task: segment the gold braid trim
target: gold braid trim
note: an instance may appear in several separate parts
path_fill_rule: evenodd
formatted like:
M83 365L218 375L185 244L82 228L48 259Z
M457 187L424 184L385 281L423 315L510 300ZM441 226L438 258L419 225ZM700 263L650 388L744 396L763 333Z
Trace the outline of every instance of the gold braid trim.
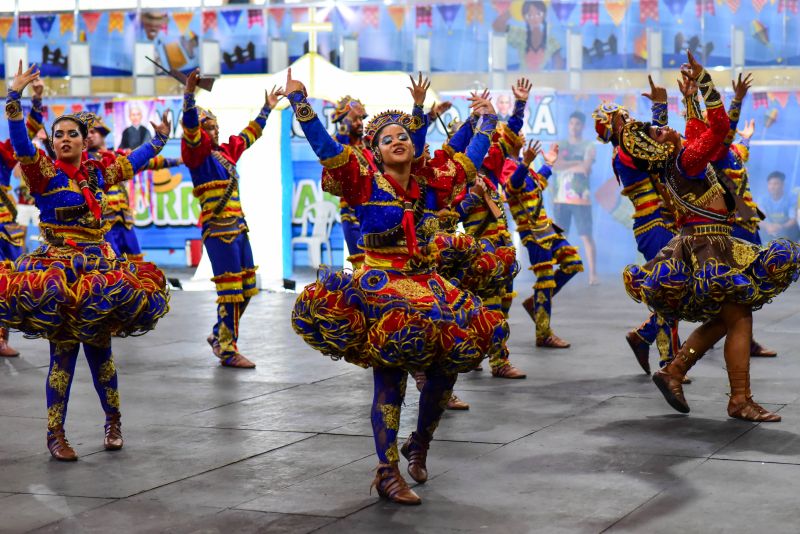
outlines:
M466 174L466 182L469 186L475 183L477 175L477 170L473 162L464 153L458 152L452 156L453 160L460 164L464 170Z
M714 83L708 71L704 69L701 74L698 80L698 87L702 95L707 108L710 109L716 108L722 105L721 97L715 88Z
M686 112L686 119L687 121L692 118L694 118L702 121L703 119L699 101L696 94L691 96L693 97L683 99Z
M340 153L330 158L325 159L319 161L324 167L330 169L335 169L340 167L346 164L349 160L352 152L352 148L348 145L343 145L344 150Z
M456 154L455 149L451 146L446 143L440 148L452 158L454 158L455 154Z

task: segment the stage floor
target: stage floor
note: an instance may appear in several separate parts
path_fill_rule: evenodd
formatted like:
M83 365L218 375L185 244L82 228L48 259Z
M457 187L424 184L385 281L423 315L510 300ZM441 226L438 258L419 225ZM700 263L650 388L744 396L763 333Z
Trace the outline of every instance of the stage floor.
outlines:
M487 369L461 376L455 391L473 406L469 412L446 412L429 455L430 482L416 489L424 501L421 507L406 508L381 501L369 491L376 463L368 415L372 393L371 372L325 358L308 348L289 327L293 295L262 293L254 298L242 323L241 350L259 364L255 371L221 369L205 342L215 311L212 292L173 292L171 311L155 331L143 337L113 341L120 379L125 448L117 453L102 450L103 416L83 357L79 362L69 408L67 436L80 456L78 463L56 463L46 450L44 385L48 362L46 341L11 338L21 358L0 360L0 532L89 532L431 532L690 532L785 532L798 530L797 486L800 475L800 287L796 287L755 315L757 339L780 353L777 359L752 362L754 398L783 415L783 423L755 425L726 417L727 385L721 346L710 352L690 373L695 383L685 388L693 412L686 417L671 410L635 362L623 335L645 318L645 308L626 297L618 277L604 279L602 285L588 288L583 274L557 297L553 322L556 332L574 344L566 351L535 349L532 324L517 301L511 315L511 360L529 374L527 381L493 379ZM417 410L417 391L410 385L401 424L402 437L413 429ZM530 272L516 285L522 297L529 295Z

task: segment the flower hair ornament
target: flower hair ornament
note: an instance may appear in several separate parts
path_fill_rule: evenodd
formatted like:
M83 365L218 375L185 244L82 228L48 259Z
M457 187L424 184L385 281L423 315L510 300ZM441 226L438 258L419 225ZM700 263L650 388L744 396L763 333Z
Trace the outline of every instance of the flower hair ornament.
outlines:
M630 157L636 167L642 171L653 172L659 172L665 168L676 146L671 142L660 143L649 137L649 131L651 124L638 121L631 121L624 125L620 137L620 147L625 154Z

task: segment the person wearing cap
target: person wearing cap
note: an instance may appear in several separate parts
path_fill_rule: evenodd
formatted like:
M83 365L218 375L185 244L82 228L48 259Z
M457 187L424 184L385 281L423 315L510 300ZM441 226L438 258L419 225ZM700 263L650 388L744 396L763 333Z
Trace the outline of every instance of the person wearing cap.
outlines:
M653 381L671 407L684 414L691 410L681 388L686 373L714 343L725 337L724 355L730 386L727 412L730 417L757 422L778 422L782 417L765 409L754 401L750 388L750 350L752 338L752 312L770 301L800 277L800 245L785 239L774 240L763 247L731 236L736 204L732 195L720 182L712 163L724 145L730 129L730 119L709 73L688 53L688 63L682 67L684 82L698 87L706 106L707 122L691 117L686 122L685 138L671 128L638 121L628 121L619 132L619 149L626 159L639 170L656 175L665 186L674 209L679 233L651 260L643 265L629 265L623 272L623 279L628 295L668 320L683 320L703 323L690 334L671 362L653 374Z
M330 357L373 370L374 392L371 416L374 440L379 463L373 484L381 497L406 506L422 502L401 475L398 466L400 453L409 460L408 472L418 484L427 481L427 451L458 373L473 370L493 344L501 343L509 334L501 312L487 310L476 297L445 280L435 271L440 242L448 241L438 230L437 212L449 206L446 199L475 180L476 167L483 159L497 120L489 100L473 98L473 108L481 111L484 119L464 152L437 150L431 159L414 157L424 150L424 143L417 147L411 138L424 124L419 118L393 110L374 115L364 130L377 168L363 169L352 148L332 139L307 100L304 84L291 78L290 68L284 93L288 98L306 139L328 172L322 183L323 190L343 198L360 211L361 243L366 256L364 266L356 272L321 269L316 282L306 286L297 298L292 315L293 329L313 348ZM397 440L407 372L426 371L426 380L420 397L417 427L398 453Z
M241 156L261 135L269 114L279 98L275 88L265 95L265 102L258 114L238 135L230 136L226 143L220 143L217 119L212 112L196 107L194 94L199 78L199 70L195 70L187 78L185 87L182 122L183 136L181 143L182 160L189 169L194 187L194 196L199 199L201 207L202 240L211 263L217 292L217 319L207 340L222 366L234 368L254 368L256 364L240 353L237 345L241 318L251 297L258 293L253 255L248 235L249 231L240 202L239 179L236 164Z
M117 257L104 238L109 225L103 219L102 207L108 187L130 178L163 148L170 130L166 115L156 129L155 139L126 156L120 156L110 163L84 159L88 133L85 116L70 114L57 117L51 127L51 143L55 158L51 158L32 144L22 120L20 95L27 85L39 77L35 64L24 72L20 61L18 72L9 85L6 109L12 144L26 183L40 211L40 228L44 243L37 250L20 256L15 263L0 265L0 322L29 336L46 338L50 345L50 364L46 384L47 410L47 447L56 460L73 461L78 457L66 438L64 428L72 380L81 344L89 364L93 382L105 414L104 449L117 450L123 446L117 376L111 346L111 336L139 335L153 329L159 319L167 313L169 296L164 275L155 265L144 262L133 262Z

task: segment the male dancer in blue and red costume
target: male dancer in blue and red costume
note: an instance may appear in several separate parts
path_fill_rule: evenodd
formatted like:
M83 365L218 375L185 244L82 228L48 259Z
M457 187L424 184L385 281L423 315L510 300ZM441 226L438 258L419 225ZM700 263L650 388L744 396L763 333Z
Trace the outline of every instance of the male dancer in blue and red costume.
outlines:
M218 317L208 341L223 366L239 368L254 368L255 364L240 353L237 344L240 320L251 297L257 293L254 260L248 236L248 229L240 202L236 164L241 156L261 135L270 111L279 100L274 90L267 95L263 106L257 117L238 134L230 137L227 143L219 144L219 130L216 119L210 112L198 108L195 104L194 94L199 77L199 70L195 70L188 76L185 87L182 123L184 131L181 150L183 162L190 170L196 196L201 204L202 239L210 259L217 291Z
M112 225L105 237L118 257L124 257L130 260L141 261L144 257L135 232L133 228L134 222L127 189L127 184L120 183L110 187L107 193L107 203L104 210L104 220L109 221ZM128 154L131 150L121 150L113 151L106 148L106 137L110 134L110 129L97 114L92 114L89 126L87 157L110 164L119 156ZM180 165L181 161L177 158L166 158L158 154L145 165L145 170L156 170Z
M14 261L22 254L25 236L25 228L16 223L17 209L11 193L10 179L14 168L18 164L10 139L0 144L0 261ZM32 140L43 126L42 96L44 85L41 79L36 79L32 84L33 94L31 102L31 109L25 121L29 136ZM9 345L9 332L7 328L0 327L0 357L18 357L20 353Z
M618 134L622 127L630 118L625 108L612 103L603 103L593 113L598 140L603 143L611 143L613 147L612 168L623 189L621 194L629 198L634 207L633 230L638 250L648 262L674 237L664 197L658 188L659 182L651 177L649 173L637 169L632 162L618 147ZM627 333L626 339L643 371L650 375L649 352L650 345L656 343L660 356L660 366L666 365L674 356L678 342L677 325L664 320L653 313L640 327ZM652 101L652 124L659 126L666 126L668 119L667 93L665 88L656 86L650 77L651 92L643 94Z

